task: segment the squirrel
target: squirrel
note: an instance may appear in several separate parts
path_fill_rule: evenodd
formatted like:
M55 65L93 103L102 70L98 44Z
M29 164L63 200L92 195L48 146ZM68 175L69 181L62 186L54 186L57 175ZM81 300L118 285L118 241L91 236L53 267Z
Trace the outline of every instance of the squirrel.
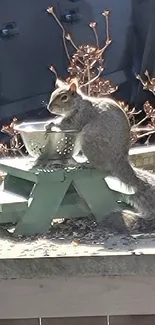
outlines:
M69 85L59 79L56 83L57 87L51 95L47 108L51 113L61 117L60 126L61 130L69 129L71 130L75 129L78 133L77 144L76 148L77 152L81 150L89 162L92 167L105 172L112 178L121 182L128 188L128 202L137 209L140 217L150 219L155 219L155 176L149 172L133 167L129 160L130 138L130 124L126 114L116 101L107 97L101 97L95 98L83 94L78 86L78 81L73 79ZM45 127L48 132L51 128L51 123Z

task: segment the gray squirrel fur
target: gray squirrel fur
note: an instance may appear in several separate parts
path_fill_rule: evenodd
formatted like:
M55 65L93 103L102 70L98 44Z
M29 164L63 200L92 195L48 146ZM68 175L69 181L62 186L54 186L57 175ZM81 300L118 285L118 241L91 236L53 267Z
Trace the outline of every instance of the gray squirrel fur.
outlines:
M52 93L47 109L52 113L62 117L60 125L61 130L69 129L78 131L79 135L78 141L80 145L79 147L87 158L93 168L105 171L111 176L117 178L129 188L134 188L134 194L129 196L130 204L137 208L140 217L150 219L154 219L155 215L155 176L148 172L133 167L129 161L130 135L130 125L127 116L117 102L109 98L95 98L84 95L80 90L76 81L74 81L69 85L62 82L57 83L58 88ZM51 124L47 125L47 130L51 129Z

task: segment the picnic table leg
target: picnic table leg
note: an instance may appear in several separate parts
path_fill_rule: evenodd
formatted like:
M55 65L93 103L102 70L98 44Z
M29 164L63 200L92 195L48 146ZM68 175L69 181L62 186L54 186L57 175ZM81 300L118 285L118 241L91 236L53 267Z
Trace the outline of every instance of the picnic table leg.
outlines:
M92 176L92 177L80 179L74 181L74 185L79 195L84 198L90 209L92 213L95 217L98 223L105 216L106 216L119 206L118 205L117 201L119 200L120 196L118 192L115 192L109 189L104 179L103 179L102 175L96 176L97 175Z
M55 217L61 203L67 191L70 184L70 180L66 180L62 182L54 182L52 183L48 182L44 183L40 182L41 183L36 184L31 196L32 200L28 208L24 214L22 219L17 225L15 230L15 234L20 235L33 235L45 233L48 230L53 217Z
M30 181L8 174L7 175L4 180L4 189L7 191L11 192L15 194L20 195L26 198L29 198L30 192L31 192L34 185L34 183Z

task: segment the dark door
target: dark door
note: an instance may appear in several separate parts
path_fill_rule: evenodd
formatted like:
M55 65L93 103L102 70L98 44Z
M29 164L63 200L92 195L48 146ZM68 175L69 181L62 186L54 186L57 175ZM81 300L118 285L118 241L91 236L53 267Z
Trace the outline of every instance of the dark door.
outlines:
M62 31L53 18L46 10L49 6L53 6L59 18L69 12L77 11L80 18L77 22L64 24L65 28L72 34L76 44L80 44L94 42L93 34L88 25L90 21L96 21L99 35L100 44L103 45L105 41L105 23L101 13L106 9L111 10L110 21L110 31L113 42L106 53L105 59L105 69L104 74L114 82L119 85L125 81L127 77L127 73L131 67L131 55L132 21L131 17L132 11L130 0L77 0L1 0L0 3L0 120L26 112L30 112L40 107L42 101L48 101L49 94L54 88L54 76L49 69L50 64L55 66L59 75L66 76L68 62L64 50L62 39ZM7 29L11 30L12 35L8 37L5 34Z
M52 63L57 69L59 74L63 75L66 69L67 61L64 53L60 28L57 25L52 17L47 13L46 8L53 6L57 9L57 0L1 0L0 3L0 60L0 102L1 106L0 113L0 118L19 111L35 109L44 98L44 96L53 90L54 84L54 75L50 72L49 67ZM12 35L8 37L5 35L7 28L11 30ZM11 106L6 104L11 104Z

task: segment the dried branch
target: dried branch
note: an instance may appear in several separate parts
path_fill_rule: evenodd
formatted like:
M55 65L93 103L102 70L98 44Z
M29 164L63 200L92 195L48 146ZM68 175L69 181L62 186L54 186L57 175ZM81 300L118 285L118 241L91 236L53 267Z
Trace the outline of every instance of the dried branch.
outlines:
M96 29L96 22L91 22L89 25L89 27L93 30L96 42L96 47L99 48L99 40L98 35Z
M10 124L11 125L6 125L2 127L1 132L2 132L9 135L10 139L9 144L0 144L0 155L1 157L14 156L25 156L26 152L26 150L21 138L20 133L14 129L15 126L17 122L17 120L15 117Z
M143 80L141 76L138 74L136 77L141 83L143 85L143 89L146 90L147 90L153 93L154 96L155 94L155 78L150 78L150 76L148 70L146 70L144 74L147 78L146 80Z
M109 33L110 35L109 30L109 19L108 19L110 12L109 10L103 10L105 11L101 14L105 17L106 21L106 36L107 40L106 43L109 43L110 39Z
M54 8L53 7L49 7L47 10L47 12L51 14L54 18L62 30L62 35L63 43L66 55L69 61L71 60L70 57L67 47L66 42L66 37L65 39L66 34L65 30L63 26L57 17L54 11Z
M101 14L105 17L106 34L106 38L105 45L101 48L99 48L99 40L96 28L97 23L95 21L89 23L89 26L93 31L95 38L95 45L82 45L76 46L70 34L66 33L64 28L55 13L53 7L47 9L48 12L53 15L54 18L60 27L62 29L63 33L62 37L70 42L75 52L71 59L68 51L66 41L63 47L65 47L65 51L70 62L68 69L69 74L69 78L77 78L79 83L79 87L83 89L83 91L89 95L94 96L103 96L108 95L116 91L118 87L113 85L111 81L102 79L100 76L104 69L103 65L104 61L103 54L107 48L111 43L109 28L109 19L110 11L106 10Z

